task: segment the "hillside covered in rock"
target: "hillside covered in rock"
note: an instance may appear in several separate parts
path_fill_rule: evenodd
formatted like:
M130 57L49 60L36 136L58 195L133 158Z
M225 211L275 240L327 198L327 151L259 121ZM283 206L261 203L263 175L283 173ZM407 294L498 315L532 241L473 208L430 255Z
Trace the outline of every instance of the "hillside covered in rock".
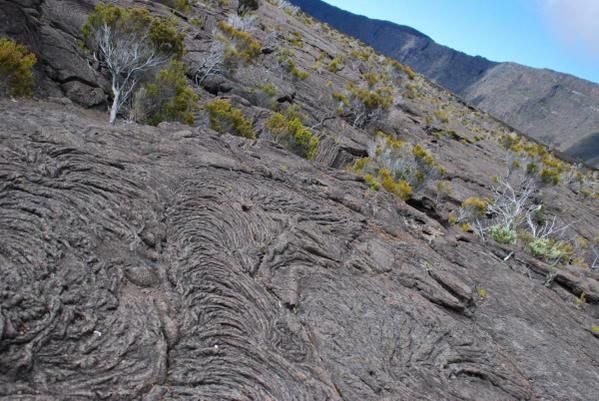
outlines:
M599 167L599 84L551 70L533 68L510 62L494 62L479 56L471 56L437 43L426 35L412 28L385 21L375 20L353 14L330 5L321 0L291 0L307 13L339 30L360 40L386 55L408 65L418 72L464 99L469 103L491 114L526 134L563 152L575 160L582 160L590 166Z
M286 1L264 1L251 12L227 1L167 2L112 1L122 7L144 6L154 15L171 18L184 36L186 81L197 97L192 120L139 123L133 105L122 109L115 124L107 123L111 95L110 76L83 51L81 30L97 3L92 1L31 0L26 3L0 0L6 36L25 44L36 54L34 98L0 98L0 151L0 400L323 400L500 400L593 400L599 392L599 189L597 173L565 162L534 141L518 135L493 117L465 104L412 70L304 15Z

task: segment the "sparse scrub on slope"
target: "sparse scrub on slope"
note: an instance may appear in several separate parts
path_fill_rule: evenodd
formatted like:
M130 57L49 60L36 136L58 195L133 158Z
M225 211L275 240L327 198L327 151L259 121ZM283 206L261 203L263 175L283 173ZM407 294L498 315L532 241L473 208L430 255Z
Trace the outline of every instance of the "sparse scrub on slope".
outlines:
M444 175L445 169L433 159L432 155L422 145L395 140L389 136L379 132L374 140L369 143L368 150L368 157L359 159L354 163L353 170L365 175L365 179L372 189L377 189L381 187L404 200L408 199L416 192L423 188L427 183Z
M315 157L319 141L318 137L312 134L309 129L304 126L298 113L295 108L289 108L283 113L274 113L266 122L266 128L276 139L293 152L309 160Z

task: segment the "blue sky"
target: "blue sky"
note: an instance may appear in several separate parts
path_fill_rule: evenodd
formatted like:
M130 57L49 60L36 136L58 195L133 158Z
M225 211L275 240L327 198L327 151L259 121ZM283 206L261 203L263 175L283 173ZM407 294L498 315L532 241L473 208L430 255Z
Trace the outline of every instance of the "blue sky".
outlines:
M325 0L332 5L373 18L387 20L412 27L431 37L435 41L471 55L480 55L494 61L512 61L533 67L546 68L567 73L599 83L599 0L367 0Z

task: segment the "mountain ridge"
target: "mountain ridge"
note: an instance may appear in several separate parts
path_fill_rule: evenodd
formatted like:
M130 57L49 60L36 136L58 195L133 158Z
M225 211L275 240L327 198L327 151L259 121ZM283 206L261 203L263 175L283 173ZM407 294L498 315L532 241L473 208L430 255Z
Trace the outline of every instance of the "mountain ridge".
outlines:
M594 144L594 135L599 129L599 85L591 81L546 68L534 68L511 62L494 62L479 55L473 56L437 43L424 33L410 27L354 14L319 0L291 0L292 3L300 7L306 12L340 30L363 41L384 54L408 65L428 78L453 92L475 106L494 115L520 131L557 149L574 158L582 156L583 161L598 168L597 159L599 148L591 155L577 151L577 144L589 142ZM505 88L530 91L531 100L526 96L516 97ZM552 93L546 83L554 81L558 84ZM583 94L584 99L580 99L576 92Z

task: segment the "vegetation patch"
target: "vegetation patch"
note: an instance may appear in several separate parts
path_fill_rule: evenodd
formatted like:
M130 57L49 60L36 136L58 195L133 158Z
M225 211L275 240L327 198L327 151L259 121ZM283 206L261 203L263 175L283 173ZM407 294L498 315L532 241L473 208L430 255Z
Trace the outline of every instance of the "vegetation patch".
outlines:
M136 121L149 123L151 125L157 125L163 121L177 121L192 125L194 121L193 113L198 110L198 104L199 97L187 83L184 64L179 61L172 61L167 68L164 68L157 73L153 81L148 83L134 95L132 111L133 116Z
M364 175L365 180L373 190L380 187L404 200L409 199L415 191L419 190L430 180L443 176L445 172L444 168L433 160L433 156L420 144L415 145L395 139L379 131L375 140L370 143L368 149L368 157L357 159L352 166L353 170Z
M205 104L205 108L209 114L209 119L210 127L221 134L227 133L255 140L256 136L251 123L245 116L240 109L233 107L229 101L222 99L216 99L213 101Z
M314 158L318 147L319 139L315 136L304 126L298 113L295 108L289 108L283 113L276 113L266 121L266 129L279 141L283 143L291 151L309 160Z
M37 57L24 46L6 38L0 38L0 76L2 76L0 83L0 95L25 96L32 94L33 78L32 70L37 61Z
M109 121L113 124L122 106L129 104L131 96L137 90L140 83L146 82L153 72L167 64L173 59L179 59L185 51L183 40L183 34L178 31L172 20L151 15L148 9L137 7L129 8L99 3L89 15L87 21L82 28L84 43L84 48L88 50L92 59L98 64L100 68L109 72L111 76L113 101Z
M251 62L260 55L262 47L261 43L248 32L236 28L224 21L219 21L218 26L220 30L233 45L226 48L225 59L231 61L238 58L246 62Z

